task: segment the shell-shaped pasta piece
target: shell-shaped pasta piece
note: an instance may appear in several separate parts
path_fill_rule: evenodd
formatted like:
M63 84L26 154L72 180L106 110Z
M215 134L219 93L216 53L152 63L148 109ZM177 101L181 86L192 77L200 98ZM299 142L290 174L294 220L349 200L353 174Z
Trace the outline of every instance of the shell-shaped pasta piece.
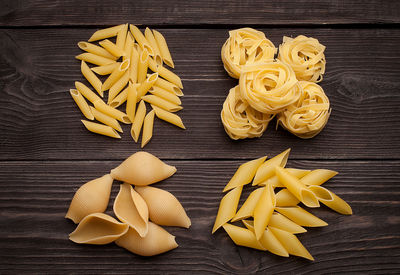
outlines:
M255 208L264 190L264 188L258 188L251 193L241 207L232 220L232 222L244 219L253 216Z
M256 249L265 251L266 249L260 243L256 238L254 232L248 229L240 227L230 224L227 223L223 225L224 230L228 233L229 236L236 245L248 247Z
M329 190L321 186L309 186L309 189L315 194L319 201L326 205L326 206L339 213L345 215L350 215L352 214L352 210L349 204L335 194Z
M123 222L127 224L131 227L136 230L141 237L144 237L147 233L148 229L148 225L149 213L148 207L144 199L133 189L131 185L125 183L120 185L120 190L115 200L113 207L114 212L117 217Z
M69 239L75 243L94 244L98 244L98 245L111 243L123 235L127 232L129 227L127 224L121 223L112 217L106 214L102 213L95 213L87 216L82 220L74 231L69 235Z
M267 186L263 187L263 192L261 196L255 207L254 212L254 229L257 240L259 240L263 234L268 224L273 212L276 205L275 193L272 185L268 184Z
M127 233L115 241L117 245L124 248L133 253L143 256L152 256L163 253L176 248L178 245L175 240L175 236L172 235L165 230L161 227L149 221L148 231L147 235L142 238L134 229L130 228Z
M168 165L153 155L144 151L140 151L132 155L124 161L117 167L111 171L111 175L114 179L122 181L138 186L145 186L165 179L171 176L176 172L176 167Z
M239 186L228 192L221 200L218 211L212 231L212 233L213 233L218 229L225 224L234 217L237 209L243 187L244 186Z
M297 224L301 226L312 227L319 227L326 226L329 224L324 221L300 207L298 206L294 206L296 207L276 207L275 210L288 218Z
M175 196L169 192L161 189L148 186L144 186L142 187L136 187L135 189L142 197L148 205L149 213L149 217L151 221L159 225L170 226L178 226L186 228L189 228L191 224L190 218L187 215L183 207Z
M95 213L103 212L106 210L109 200L113 178L108 174L101 177L93 180L86 183L79 188L75 194L72 200L67 213L65 217L71 219L73 222L78 223L86 216L90 214Z

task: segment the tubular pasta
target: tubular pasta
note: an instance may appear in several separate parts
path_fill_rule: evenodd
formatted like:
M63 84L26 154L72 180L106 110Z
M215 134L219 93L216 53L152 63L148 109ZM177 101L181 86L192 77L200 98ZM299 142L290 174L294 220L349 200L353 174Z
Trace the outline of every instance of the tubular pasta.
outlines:
M94 116L95 119L111 127L120 132L124 132L123 131L120 125L117 120L99 111L91 106L90 107L91 111Z
M92 103L97 100L101 100L101 98L95 94L92 90L82 83L77 81L76 80L75 85L76 89L87 99Z
M88 41L90 42L99 40L111 37L116 36L119 31L124 25L125 24L122 24L120 25L104 29L99 30L94 33L89 39Z
M142 49L148 51L149 55L154 56L154 52L148 41L147 41L145 37L142 33L135 25L131 24L130 25L130 30L135 39Z
M116 108L118 107L127 101L128 92L129 86L127 87L115 97L112 100L109 104L111 107Z
M157 65L155 61L151 58L149 58L149 66L154 72L158 72L159 75L164 78L168 81L174 84L180 88L182 89L183 87L182 81L181 81L180 77L171 71L160 65Z
M122 63L118 67L114 69L107 79L105 81L102 86L102 91L105 91L109 89L123 76L126 71L127 70L122 70L121 67ZM123 68L125 68L125 66L122 67Z
M79 48L87 52L94 54L98 56L101 56L109 59L116 60L117 58L111 54L106 50L103 48L91 43L82 41L77 44Z
M152 110L145 116L143 126L143 132L142 137L141 148L142 148L149 142L152 137L153 133L154 115L155 115L154 110Z
M310 170L300 169L290 168L286 168L287 173L288 172L294 176L300 179L312 171ZM284 187L276 175L259 184L257 185L264 186L267 184L272 184L274 188L275 187Z
M128 93L126 107L126 113L130 120L131 121L133 122L135 117L136 104L137 92L136 85L138 84L132 84L132 82L129 82L128 87Z
M138 74L138 70L139 54L135 48L136 47L132 47L131 57L130 66L130 81L134 82L132 83L137 83Z
M275 193L272 185L268 185L263 188L263 192L258 201L254 210L254 229L257 240L259 240L263 234L268 224L273 212L276 205Z
M174 63L171 56L168 46L164 37L161 33L155 30L153 30L154 37L162 58L165 64L172 68L174 68Z
M284 230L293 234L303 233L307 232L307 230L289 219L279 213L275 212L272 215L268 226L271 226L279 229Z
M332 170L322 169L318 169L311 171L309 174L301 178L301 181L306 185L321 185L328 180L338 174L338 172Z
M84 120L82 120L80 121L84 124L85 128L91 132L115 138L121 138L120 136L112 127L105 125Z
M92 120L94 119L94 117L86 101L79 91L75 89L70 89L70 94L82 113L87 119Z
M106 104L101 100L98 100L93 103L96 109L103 113L108 115L113 118L117 119L117 120L122 122L126 124L130 124L131 122L126 114Z
M248 229L236 226L231 224L225 223L223 226L224 230L228 233L229 236L236 245L252 248L264 251L267 250L260 243L256 238L254 233Z
M145 33L145 37L148 42L152 48L154 53L154 58L156 62L158 65L162 65L163 61L160 51L154 36L152 30L151 30L147 27L146 26Z
M179 97L173 93L170 92L164 89L153 85L149 90L150 93L154 95L164 99L172 103L177 105L181 105L181 101Z
M149 60L150 59L148 51L145 49L140 53L140 57L138 63L138 71L137 82L140 83L145 82L147 73ZM154 72L156 72L155 70Z
M125 72L120 79L119 79L110 87L108 97L108 103L109 105L112 101L124 87L128 84L129 80L129 71L127 70L125 70Z
M335 194L329 190L321 186L313 185L315 186L310 186L309 189L315 194L319 201L326 205L326 206L339 213L345 215L352 215L352 210L349 204Z
M120 62L116 62L111 64L95 67L94 67L90 69L96 73L96 74L103 75L107 75L112 73L115 69L119 67L121 63Z
M276 194L276 206L282 207L291 206L295 206L301 201L295 197L288 189L285 188L281 190Z
M147 92L154 84L158 78L158 73L155 73L151 74L138 86L137 91L137 101L141 100Z
M134 43L134 39L131 33L129 31L126 35L126 38L124 47L124 51L126 55L122 58L124 59L122 60L129 59L132 61L131 54L132 56L132 51Z
M162 109L156 106L152 105L151 105L154 110L157 117L167 122L177 126L183 129L186 129L180 117L177 115Z
M264 190L264 188L259 188L250 193L250 194L239 210L234 217L233 216L232 222L245 219L254 215L254 210Z
M85 61L82 60L81 65L81 71L84 76L99 94L102 98L103 96L103 92L101 88L102 86L102 84L98 77L94 74L85 62Z
M135 115L134 120L132 123L131 131L131 135L135 142L137 142L139 138L140 132L141 131L145 115L146 115L146 108L145 104L143 100L141 100L138 107Z
M124 26L118 31L116 41L116 46L121 49L125 49L125 44L127 36L128 26L128 24L124 24Z
M115 60L103 57L103 56L96 55L91 53L83 53L74 57L79 60L80 60L100 66L107 65L115 63Z
M176 112L183 109L183 107L172 103L159 97L155 95L145 95L147 96L142 96L141 99L150 104L158 107L170 112Z
M243 186L239 186L228 192L221 200L217 215L215 221L212 231L212 234L222 226L224 225L235 216L236 211L239 201Z
M324 221L322 220L298 206L293 206L295 207L276 207L275 210L281 214L285 216L297 224L301 226L312 227L318 227L327 226L328 224Z
M162 88L165 90L169 91L169 92L173 93L178 96L183 96L183 93L181 89L176 85L168 81L161 78L158 78L156 82L155 81L155 86Z
M104 40L99 42L99 44L114 56L118 58L122 56L125 56L126 54L123 50L123 48L118 47L118 46L109 40L107 39Z

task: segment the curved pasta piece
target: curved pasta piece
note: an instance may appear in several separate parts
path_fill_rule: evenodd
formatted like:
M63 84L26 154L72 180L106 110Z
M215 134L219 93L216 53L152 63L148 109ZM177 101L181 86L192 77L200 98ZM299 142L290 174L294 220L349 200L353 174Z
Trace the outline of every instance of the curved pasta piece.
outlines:
M291 233L271 226L269 228L276 237L284 247L289 254L305 258L314 261L314 259L310 253L308 251L301 243L295 235Z
M138 186L145 186L165 179L171 176L176 172L176 168L165 163L158 158L151 154L143 151L141 151L132 155L120 164L119 166L114 169L112 169L110 174L114 179L122 181Z
M302 88L303 92L298 101L292 104L279 114L277 120L277 125L282 125L286 130L299 137L304 139L308 139L313 137L320 133L327 123L331 112L329 100L325 94L321 86L313 82L301 81L299 83Z
M286 168L287 173L288 172L299 179L303 177L311 172L311 170L300 169L292 168ZM261 186L265 186L267 184L272 184L273 187L284 187L276 175L257 185Z
M281 183L299 200L306 206L316 208L314 207L319 207L319 203L317 198L316 197L313 192L312 192L298 179L297 178L286 171L281 167L277 166L276 169L276 174Z
M332 170L322 169L317 169L310 172L310 173L300 179L306 185L322 185L322 184L338 174L338 172Z
M276 212L275 211L272 215L268 226L271 226L280 229L284 230L293 234L303 233L307 232L307 230L301 226L292 221L281 214Z
M288 159L289 155L291 149L290 148L272 158L266 161L260 166L256 172L252 185L254 186L257 185L271 177L275 175L275 167L278 166L285 167L286 164Z
M275 210L288 218L297 224L301 226L312 227L321 227L329 225L324 221L322 220L298 206L293 206L295 207L276 207Z
M281 190L276 194L276 206L280 207L295 206L301 201L295 197L288 189L285 188Z
M243 101L240 95L240 90L238 85L230 90L228 95L223 105L220 116L226 133L228 134L230 138L235 140L247 138L253 138L262 136L267 127L269 122L275 115L261 113L253 108Z
M174 195L167 191L157 188L146 186L140 187L138 186L134 189L140 194L147 204L149 211L149 217L151 221L159 225L170 226L177 226L187 228L191 227L191 222L184 209L182 205Z
M254 233L251 230L226 223L226 224L223 225L224 230L228 233L229 236L236 245L252 248L264 251L267 250L260 243L256 238Z
M123 235L127 232L129 227L127 224L121 223L112 217L106 214L102 213L95 213L87 216L81 221L77 227L73 232L69 234L69 239L75 243L94 244L98 245L111 243Z
M311 37L307 37L303 35L300 35L293 39L285 36L283 38L283 43L279 47L278 59L291 66L296 74L297 79L314 82L318 82L322 81L325 70L326 62L324 52L325 46L319 43L317 39Z
M243 28L229 31L229 37L224 44L221 50L221 57L225 69L230 76L234 78L239 78L245 67L251 64L257 64L272 61L277 50L271 41L266 38L264 33L251 28Z
M237 187L246 185L246 184L250 183L254 176L257 170L267 157L268 156L265 156L260 158L241 164L231 179L225 187L223 191L224 192L225 192Z
M113 178L108 174L101 177L88 182L81 186L76 192L72 200L66 215L65 218L69 218L75 223L79 223L84 217L90 214L95 213L103 212L106 210L109 200Z
M302 89L297 80L294 71L286 64L278 61L277 61L255 65L246 66L245 71L240 76L239 82L241 98L245 101L252 107L260 112L270 114L275 114L279 113L299 99L302 93Z
M339 213L345 215L352 215L352 210L349 204L335 194L329 190L323 187L319 186L309 186L309 189L315 194L319 201L326 205L326 206Z
M239 186L228 192L221 200L218 211L212 231L212 234L218 229L225 224L234 217L236 212L239 201L243 187L244 186Z
M133 189L131 185L127 183L120 184L120 190L117 196L114 201L113 210L118 219L127 224L136 231L142 237L146 236L148 229L149 210L147 205L144 199Z
M255 208L264 190L264 188L259 188L250 193L250 194L239 210L234 217L233 216L232 222L245 219L249 217L253 216Z
M275 194L272 185L268 185L263 188L263 192L254 210L254 229L257 240L259 240L263 234L268 224L273 212L276 205Z
M124 248L133 253L143 256L152 256L167 252L178 247L178 245L175 240L175 236L172 235L165 230L161 227L151 222L149 222L148 232L146 236L142 238L134 229L130 228L127 233L115 241L117 245Z

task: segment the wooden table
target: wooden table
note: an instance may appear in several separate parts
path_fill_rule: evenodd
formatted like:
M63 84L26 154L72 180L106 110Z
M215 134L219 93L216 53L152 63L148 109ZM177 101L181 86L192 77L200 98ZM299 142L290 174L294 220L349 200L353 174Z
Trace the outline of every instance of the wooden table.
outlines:
M400 28L400 1L154 1L27 1L5 0L0 5L0 273L136 273L140 274L213 273L315 274L326 273L400 273ZM127 22L156 28L164 34L169 44L176 66L175 72L183 78L184 90L182 118L187 127L185 131L157 120L155 124L155 135L145 149L178 168L177 175L157 185L177 195L193 221L191 229L167 228L176 237L180 247L168 253L150 258L138 257L112 244L104 246L78 245L68 240L68 235L76 226L64 217L72 196L80 185L107 172L141 147L130 139L128 125L121 141L95 135L85 130L79 120L83 118L68 93L76 80L81 80L80 63L73 57L81 52L75 43L87 39L97 29ZM224 71L220 57L220 48L228 36L228 30L247 26L260 29L278 46L284 36L305 35L315 37L326 46L327 71L322 86L330 99L333 110L328 125L321 134L310 140L302 140L271 124L261 139L231 141L223 130L219 114L228 90L238 83ZM292 150L288 166L336 169L341 173L325 185L349 202L355 213L351 216L341 216L323 207L313 212L330 224L326 228L313 229L299 237L315 258L315 263L297 257L283 258L268 253L235 246L222 229L212 236L211 229L222 195L221 191L240 163L265 155L272 156L291 146ZM112 197L118 190L118 184L113 184Z

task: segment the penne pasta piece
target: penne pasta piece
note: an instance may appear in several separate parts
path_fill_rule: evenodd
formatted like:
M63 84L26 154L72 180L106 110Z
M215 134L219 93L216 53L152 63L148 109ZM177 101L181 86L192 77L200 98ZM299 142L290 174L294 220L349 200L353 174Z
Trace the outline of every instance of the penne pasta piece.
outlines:
M156 224L166 226L177 226L187 228L191 227L191 222L185 211L183 207L176 197L171 193L161 189L148 186L138 186L134 188L142 197L148 205L149 213L150 220Z
M254 210L254 230L257 240L259 240L263 234L266 229L273 212L276 205L275 194L272 185L268 185L263 187L263 191L258 202L257 203Z
M125 48L125 44L127 36L128 28L128 24L124 24L124 26L118 31L116 41L116 46L121 49L124 50Z
M133 189L131 185L127 183L120 184L120 190L117 196L114 201L113 210L118 219L123 222L127 224L137 232L141 237L145 237L148 231L148 227L149 211L148 207L144 199Z
M152 137L153 133L153 129L154 117L155 114L153 109L152 111L149 112L144 119L143 128L142 138L141 147L142 148L149 142Z
M92 120L94 119L94 117L91 111L89 106L84 98L78 90L74 89L70 89L70 94L82 113L87 119Z
M175 95L175 94L161 88L153 85L149 90L150 93L154 95L164 99L172 103L177 105L181 105L181 101L179 97Z
M183 109L183 107L178 105L176 105L155 95L147 95L141 97L142 100L150 104L158 107L170 112L176 112ZM140 86L139 89L140 91Z
M236 226L231 224L225 223L223 226L224 230L228 233L229 236L236 245L252 248L259 250L265 251L266 249L260 243L256 238L254 233L248 229Z
M125 64L122 66L121 67L122 63L121 63L119 67L115 68L108 78L105 81L102 86L102 91L105 91L111 88L126 72L126 68L124 71L123 68L125 68ZM127 60L123 61L123 62L127 62L125 61Z
M112 127L105 125L84 120L81 120L82 124L83 123L87 130L88 130L91 132L115 138L121 138L120 136Z
M127 101L128 91L129 87L127 87L115 97L114 98L110 103L109 105L114 108L116 108L118 107Z
M222 226L224 225L235 216L236 211L239 201L243 186L240 186L233 189L226 194L225 195L221 200L218 211L212 231L212 234Z
M139 54L135 47L132 47L131 55L130 70L130 81L134 82L132 83L137 83L138 71Z
M258 169L255 175L253 182L253 186L257 185L262 182L275 175L275 167L278 166L284 167L286 164L289 156L290 150L290 148L276 156L268 160L261 165Z
M117 120L122 122L126 124L130 124L131 122L126 114L108 105L101 100L97 101L96 101L93 103L96 109L103 113L108 115L113 118L117 119Z
M146 80L147 71L148 69L149 55L147 50L145 49L140 53L139 57L137 73L137 82L140 83L141 83Z
M125 24L122 24L120 25L104 29L99 30L94 33L89 39L88 41L90 42L99 40L111 37L116 36L119 31L124 25Z
M106 103L110 104L112 101L129 82L129 71L127 70L125 70L125 72L122 77L115 82L111 87L109 90L108 98L108 102Z
M183 129L186 129L180 117L177 115L162 109L156 106L152 105L151 105L154 110L157 117L165 121L175 125Z
M172 83L159 77L154 85L161 88L172 93L173 93L178 96L183 96L183 92L182 91L179 87Z
M114 60L114 62L117 58L115 57L106 50L103 48L94 44L88 42L80 41L82 42L78 42L78 47L83 50L90 53L110 59Z
M288 172L299 179L311 172L311 170L300 169L290 168L286 168L287 173ZM257 185L262 186L264 186L269 183L273 185L273 187L284 187L276 175L259 184Z
M322 184L338 174L338 172L332 170L322 169L317 169L310 172L310 173L302 178L301 179L302 183L306 185L322 185Z
M123 131L120 125L117 120L101 112L94 108L95 107L90 106L91 111L94 116L95 119L105 124L120 132L124 132Z
M142 238L134 229L130 228L127 233L115 241L117 245L124 248L133 253L143 256L152 256L163 253L176 248L178 245L175 240L175 236L171 235L165 230L161 227L149 221L148 228L148 232L146 236Z
M169 67L174 68L174 63L171 56L168 46L164 37L161 33L155 30L153 30L155 40L156 40L162 58L165 64L167 64Z
M316 197L313 192L312 192L298 179L294 176L287 172L284 168L277 166L276 169L276 174L279 180L288 190L291 193L306 206L316 208L314 207L319 207L319 203L317 198Z
M174 84L180 88L182 89L183 87L180 77L171 71L160 65L157 65L155 61L151 58L149 58L148 62L148 66L152 71L157 72L158 72L159 75L164 78L168 81Z
M134 39L131 33L129 32L127 32L126 39L124 47L124 52L127 54L122 58L125 59L131 59L132 50L134 42Z
M137 92L136 85L138 84L133 85L131 81L129 81L128 86L128 92L126 108L126 113L130 120L131 121L133 122L135 117L136 104Z
M339 213L345 215L352 215L352 210L349 204L335 194L329 190L321 186L316 185L312 185L308 188L315 194L319 201L326 205L326 206Z
M276 194L276 206L283 207L292 206L296 206L301 201L295 197L288 189L285 188L281 190Z
M134 120L132 123L131 131L131 135L135 142L137 142L140 134L146 113L146 108L145 104L143 100L141 100L138 107L135 115Z
M99 94L102 98L103 96L103 92L101 88L102 86L102 84L98 77L94 74L85 62L86 61L82 61L81 64L81 71L83 75L89 82L93 87Z
M102 212L106 210L108 203L110 195L113 178L108 174L98 178L90 181L82 185L76 192L72 200L65 218L71 219L74 223L78 223L85 217L90 214Z
M96 55L91 53L83 53L74 57L79 60L80 60L100 66L112 64L116 62L115 60L103 57L103 56Z
M295 235L286 231L270 226L269 228L290 255L293 255L305 258L309 260L314 261L314 259L308 251L301 243Z
M115 69L119 67L121 63L120 62L116 62L111 64L95 67L94 67L90 69L96 73L96 74L103 75L107 75L112 73Z
M275 212L272 215L268 226L271 226L279 229L284 230L293 234L303 233L307 232L307 230L279 213Z
M90 214L84 218L73 232L69 234L69 239L75 243L92 244L101 245L110 243L114 241L123 235L128 231L129 227L127 224L121 223L112 217L106 214L102 213L93 213L95 214Z
M97 100L101 100L101 98L95 94L92 90L82 83L77 81L75 81L75 86L78 91L88 100L93 103L93 102Z
M144 33L146 39L152 48L154 53L154 59L158 65L162 65L163 61L156 41L152 31L147 27L146 28Z
M122 181L138 186L145 186L165 179L171 176L176 172L176 167L168 165L153 155L144 151L140 151L132 155L124 161L117 167L111 171L111 175L114 179Z
M122 56L125 56L126 54L123 49L122 47L122 49L112 42L110 40L106 39L104 40L99 42L99 44L114 56L118 58Z
M268 156L265 156L254 160L252 160L240 165L233 176L225 187L223 191L224 192L225 192L239 186L243 186L251 182L257 170L267 157Z
M234 217L233 216L232 222L245 219L254 215L254 210L264 190L264 188L259 188L250 193L250 194L239 210Z
M158 73L152 73L154 74L150 74L145 80L141 82L140 86L138 86L137 91L137 102L141 100L141 99L154 84L155 82L158 78Z
M142 33L135 25L131 24L130 25L130 30L136 41L140 46L143 50L147 50L149 54L149 55L154 56L154 52L148 41L147 41L145 37Z
M130 59L125 59L120 65L119 70L121 71L125 71L129 69L130 67Z
M312 227L321 227L329 225L324 221L322 220L298 206L293 206L295 207L276 207L275 210L281 214L285 216L297 224L301 226Z

